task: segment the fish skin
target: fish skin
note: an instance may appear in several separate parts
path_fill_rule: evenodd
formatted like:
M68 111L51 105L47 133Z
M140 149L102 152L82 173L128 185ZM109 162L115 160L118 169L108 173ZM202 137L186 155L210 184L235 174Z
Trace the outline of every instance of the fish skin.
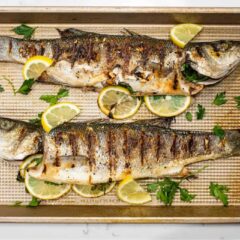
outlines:
M0 159L8 160L12 161L17 160L22 160L28 156L29 156L42 151L42 135L41 130L37 127L29 123L24 122L0 117Z
M180 175L184 172L186 165L197 162L207 160L240 155L240 131L237 130L227 131L223 140L211 133L205 132L195 132L176 130L153 125L146 120L145 124L133 123L109 124L94 122L86 123L68 123L53 130L49 133L44 133L44 155L42 164L35 168L29 170L29 174L34 177L40 179L59 183L82 184L95 184L122 180L127 174L131 174L134 179L145 178L155 178Z
M29 40L23 40L7 37L0 37L0 61L23 63L30 57L37 55L42 55L55 59L54 63L39 77L38 81L46 83L60 84L72 87L76 87L93 90L99 90L103 87L109 85L117 85L121 82L130 85L137 95L193 95L202 90L204 85L211 84L222 79L232 72L239 65L240 59L240 46L238 41L221 41L205 43L190 43L185 49L181 49L174 45L171 41L156 39L146 36L138 35L132 32L128 35L110 35L84 32L76 29L68 29L63 31L59 31L62 38L57 39ZM211 79L200 84L186 81L181 71L182 63L189 62L191 67L203 74L210 77Z

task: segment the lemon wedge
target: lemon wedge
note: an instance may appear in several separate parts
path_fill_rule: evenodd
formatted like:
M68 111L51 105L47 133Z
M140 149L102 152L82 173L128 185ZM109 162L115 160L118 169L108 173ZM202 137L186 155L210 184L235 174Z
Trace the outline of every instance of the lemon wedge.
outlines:
M170 32L170 37L173 42L173 43L182 48L184 48L188 42L192 40L203 28L201 25L195 24L188 23L184 24L179 24L173 27Z
M124 180L122 180L118 186L117 191L117 195L119 198L121 200L130 204L144 204L151 201L152 200L150 194L143 189L131 176L127 176Z
M54 60L44 56L35 56L30 58L29 58L24 65L22 72L24 80L25 79L36 79L50 66L51 66Z
M70 103L64 103L62 102L49 107L42 115L41 120L42 125L44 130L47 132L52 131L50 130L65 122L68 122L80 113L80 109L74 104Z

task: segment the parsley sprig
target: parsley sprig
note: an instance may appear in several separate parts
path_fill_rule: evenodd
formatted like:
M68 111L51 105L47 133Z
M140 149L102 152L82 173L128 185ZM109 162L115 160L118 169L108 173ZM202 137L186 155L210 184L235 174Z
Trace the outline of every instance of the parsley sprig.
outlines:
M67 97L69 94L69 90L67 89L62 88L58 91L57 95L43 95L39 98L42 100L48 103L50 103L50 105L53 105L57 103L58 101L59 100L64 97Z
M189 64L186 63L182 65L182 72L186 80L190 82L195 82L204 81L208 79L210 78L206 76L205 76L201 74L200 74L192 68Z
M240 96L235 96L237 97L234 97L235 102L238 104L236 106L239 110L240 108Z
M225 135L225 132L220 125L218 125L218 124L214 126L213 131L214 135L218 136L220 139L223 139Z
M3 89L2 85L0 85L0 93L3 92L4 92L4 87Z
M216 200L220 200L226 208L226 205L227 207L229 203L228 200L228 196L227 194L229 190L227 186L218 184L218 183L211 182L209 187L210 195L214 197Z
M36 29L37 28L33 28L25 24L22 24L12 29L16 34L21 35L22 35L25 40L29 40L32 36L34 33Z
M186 188L181 187L181 185L185 180L189 180L192 178L196 178L197 175L204 170L207 166L204 166L204 167L200 169L195 172L193 172L188 175L180 180L174 180L168 177L166 177L161 181L157 181L153 183L147 185L147 191L150 192L156 192L156 198L162 202L167 206L171 205L177 193L179 192L181 201L187 202L191 202L196 196L195 194L191 194Z
M214 105L219 106L220 106L226 103L227 101L225 94L225 92L220 92L222 93L217 93L217 94L214 99L213 102Z
M29 122L35 125L40 126L41 126L41 119L43 112L39 112L41 113L38 113L38 117L36 118L30 119Z
M202 120L204 118L205 114L205 108L200 104L197 105L197 109L196 116L197 120Z
M35 81L34 79L27 79L26 81L25 79L23 83L17 91L17 93L23 94L24 95L28 95L29 93L32 89L32 87Z

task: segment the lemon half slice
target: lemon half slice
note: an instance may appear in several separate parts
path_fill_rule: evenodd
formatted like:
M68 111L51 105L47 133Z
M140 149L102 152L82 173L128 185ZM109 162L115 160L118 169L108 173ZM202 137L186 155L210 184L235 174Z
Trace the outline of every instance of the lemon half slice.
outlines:
M52 129L65 122L68 122L80 113L80 109L75 105L71 103L58 103L58 104L51 106L42 114L41 121L43 128L46 132L48 132Z
M36 56L29 58L24 65L22 72L23 73L23 77L25 80L28 79L37 79L48 67L52 65L53 61L54 60L44 56Z
M119 198L121 200L128 203L133 204L144 204L151 201L152 200L150 194L143 189L131 176L127 176L124 180L119 183L117 190L117 195Z
M71 188L71 185L67 184L59 184L48 182L41 180L39 180L30 176L29 173L26 172L25 177L25 185L29 193L33 196L39 199L46 200L58 199L59 198L69 192Z
M98 184L94 185L73 185L72 189L78 194L83 197L89 198L93 198L102 196L106 194L111 191L114 187L115 186L115 182L111 182L113 183Z
M118 86L111 86L101 89L103 90L99 93L98 100L98 104L101 111L106 115L111 118L118 119L123 119L128 118L132 116L137 112L141 105L141 101L138 97L132 96L131 95L128 89Z
M22 178L25 178L25 174L27 169L35 167L40 163L43 155L41 154L37 154L27 157L19 167L19 171Z
M195 24L188 23L184 24L179 24L173 27L170 32L170 37L173 42L173 43L182 48L184 48L186 44L194 38L203 28L202 26Z
M190 106L191 102L191 97L189 96L145 96L144 99L146 105L149 110L153 113L159 116L164 117L170 117L178 115L185 111Z

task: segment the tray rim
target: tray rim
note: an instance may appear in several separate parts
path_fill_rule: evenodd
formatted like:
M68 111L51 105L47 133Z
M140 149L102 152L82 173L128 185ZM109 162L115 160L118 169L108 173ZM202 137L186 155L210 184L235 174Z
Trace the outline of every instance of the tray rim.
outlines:
M240 206L231 206L227 209L222 207L208 206L200 206L184 207L178 206L174 207L172 206L170 210L165 207L149 207L149 209L157 209L161 212L162 211L169 214L175 210L181 211L185 209L189 209L191 214L192 209L202 210L209 211L207 210L214 211L218 208L217 212L222 213L218 216L215 215L211 216L206 214L190 216L163 215L145 216L141 215L137 216L112 216L108 214L96 216L92 213L88 216L79 216L72 214L65 216L56 214L55 216L47 216L46 212L54 208L50 205L46 206L40 206L39 209L15 208L4 205L0 205L0 222L17 223L240 223ZM157 8L149 7L56 7L52 6L48 7L0 7L0 13L8 14L21 13L69 13L92 13L90 14L98 13L102 14L107 13L152 13L156 14L160 13L173 14L178 13L185 14L236 14L240 14L240 7L234 8L210 8L206 7L200 8L194 7L190 8L182 7L155 7ZM74 209L78 209L91 208L93 212L98 207L94 206L68 206ZM62 211L68 207L58 205L54 207L55 213L58 210ZM115 206L115 210L117 208L121 209L123 206ZM110 206L99 206L103 209ZM123 208L131 208L131 206L127 206ZM148 207L141 206L140 209ZM234 213L232 215L228 213ZM42 213L38 215L39 212Z

